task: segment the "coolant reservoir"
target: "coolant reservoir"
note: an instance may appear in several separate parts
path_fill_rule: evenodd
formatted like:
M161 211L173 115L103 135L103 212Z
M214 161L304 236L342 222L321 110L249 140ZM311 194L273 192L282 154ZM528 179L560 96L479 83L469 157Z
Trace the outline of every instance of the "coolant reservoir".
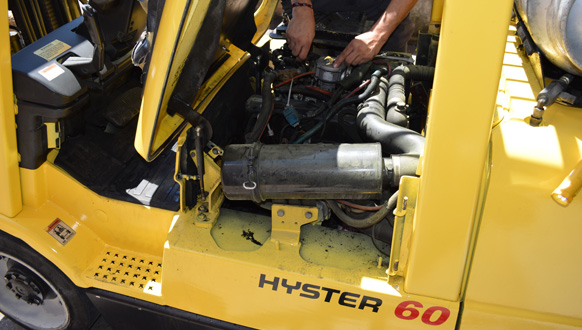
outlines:
M519 14L525 22L535 43L542 51L549 60L557 66L570 73L578 75L582 75L582 24L579 23L582 18L582 1L574 0L516 0L515 2Z

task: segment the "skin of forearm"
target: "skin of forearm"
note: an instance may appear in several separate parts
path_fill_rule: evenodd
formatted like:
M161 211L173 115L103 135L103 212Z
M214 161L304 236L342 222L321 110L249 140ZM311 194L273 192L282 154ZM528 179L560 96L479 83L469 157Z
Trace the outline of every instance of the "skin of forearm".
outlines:
M387 41L390 36L414 6L418 0L392 0L382 15L371 28L370 31L376 33L381 39L383 44Z

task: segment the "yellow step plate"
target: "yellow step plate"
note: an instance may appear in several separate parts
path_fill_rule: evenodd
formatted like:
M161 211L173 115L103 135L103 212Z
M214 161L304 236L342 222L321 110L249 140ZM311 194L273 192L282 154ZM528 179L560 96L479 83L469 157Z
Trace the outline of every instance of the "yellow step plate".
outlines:
M162 258L150 255L136 253L132 251L127 251L115 248L107 245L104 250L85 272L85 276L99 282L121 286L132 290L137 290L146 294L161 296L162 262ZM115 291L119 291L118 287Z

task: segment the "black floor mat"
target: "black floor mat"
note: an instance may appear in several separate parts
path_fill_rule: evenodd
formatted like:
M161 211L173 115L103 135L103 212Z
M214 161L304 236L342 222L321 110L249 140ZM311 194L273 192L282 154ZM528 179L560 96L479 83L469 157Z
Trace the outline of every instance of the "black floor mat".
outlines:
M175 211L179 209L179 186L174 180L175 151L169 148L161 154L152 162L148 163L136 152L133 144L137 120L135 120L130 124L115 133L107 133L98 127L88 128L84 135L67 139L63 145L54 163L97 194L110 198Z

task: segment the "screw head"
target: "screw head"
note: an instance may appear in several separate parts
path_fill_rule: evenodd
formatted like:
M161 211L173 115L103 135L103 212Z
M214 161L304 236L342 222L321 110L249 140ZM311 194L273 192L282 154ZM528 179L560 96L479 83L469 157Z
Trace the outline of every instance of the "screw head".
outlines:
M405 112L407 109L407 104L405 102L399 101L401 102L398 102L396 106L396 110L400 112Z
M311 211L310 213L309 211L305 213L305 218L310 219L314 216L313 215Z
M202 214L198 214L197 219L200 221L205 221L207 220L207 216L206 215L201 213Z
M277 211L277 215L280 217L284 216L285 214L284 210L281 209Z

